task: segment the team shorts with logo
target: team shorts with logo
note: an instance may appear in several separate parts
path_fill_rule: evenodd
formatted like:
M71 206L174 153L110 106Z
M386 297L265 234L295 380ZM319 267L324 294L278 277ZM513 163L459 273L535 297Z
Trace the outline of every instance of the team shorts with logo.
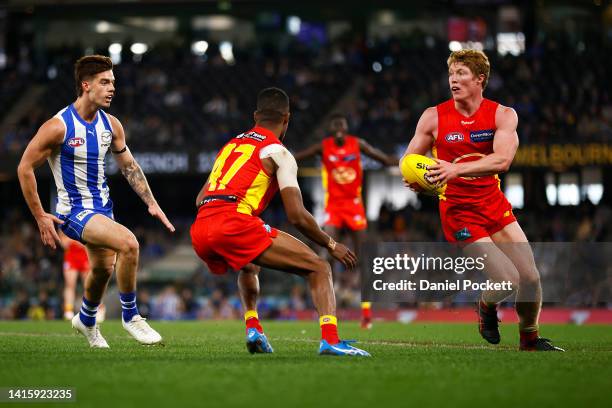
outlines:
M64 270L75 270L82 274L86 274L90 270L90 266L88 257L87 252L85 248L77 248L74 247L67 249L64 255Z
M329 203L325 210L325 218L324 225L332 226L341 229L345 227L354 231L362 230L367 228L367 221L364 207L361 200L357 199L356 200L337 203Z
M61 230L70 238L80 242L86 244L82 237L82 234L86 224L96 214L100 214L114 220L114 218L112 210L96 209L74 209L69 215L56 214L57 217L61 219L64 223L60 225Z
M446 200L440 200L439 205L440 217L444 234L447 241L453 243L461 243L465 244L470 243L482 238L491 236L516 220L512 210L512 206L500 190L495 190L496 192L485 200L471 203L450 203Z
M278 235L278 230L267 225L258 217L230 211L225 211L209 215L199 214L190 231L193 247L198 256L206 263L212 273L219 275L226 273L228 269L239 270L251 262L267 249L272 243L272 239Z

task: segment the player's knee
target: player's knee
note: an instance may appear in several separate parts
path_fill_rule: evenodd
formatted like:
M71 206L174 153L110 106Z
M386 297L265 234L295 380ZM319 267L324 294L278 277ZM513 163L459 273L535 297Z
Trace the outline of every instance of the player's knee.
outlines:
M134 235L129 235L123 239L120 248L120 252L128 256L138 257L139 251L139 245L138 241Z
M319 256L314 256L312 260L313 270L314 271L320 274L323 274L328 276L331 278L332 273L330 263L326 260L323 258Z
M535 287L540 285L540 276L538 271L535 267L521 274L520 279L521 286L522 285L531 286Z
M92 273L95 277L97 279L105 280L109 280L112 274L114 269L114 265L106 265L104 266L100 266L92 268Z
M248 264L242 268L242 271L245 273L253 274L257 274L260 272L261 268L260 266L253 264Z

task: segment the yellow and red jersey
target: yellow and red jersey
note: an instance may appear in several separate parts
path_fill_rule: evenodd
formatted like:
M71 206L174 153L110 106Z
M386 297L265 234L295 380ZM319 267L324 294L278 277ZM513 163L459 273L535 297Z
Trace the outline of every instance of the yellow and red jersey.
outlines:
M268 174L264 167L260 158L260 150L272 144L281 144L280 140L270 131L261 127L254 128L233 138L221 149L216 158L208 183L208 187L203 198L205 203L202 208L207 215L223 211L231 211L243 214L257 216L263 212L278 189L278 183L274 174Z
M323 187L325 191L325 204L326 208L330 204L357 200L361 201L362 179L363 175L362 173L361 156L358 137L347 135L344 138L344 145L337 145L334 137L328 137L323 140L322 145L322 175Z
M478 110L472 116L467 117L458 112L455 107L454 102L452 99L437 105L438 121L438 133L432 149L434 157L443 160L454 163L474 161L493 153L493 141L496 130L495 117L498 103L487 99L483 100ZM499 179L497 175L477 177L460 177L449 181L444 196L440 198L456 202L470 202L482 200L499 190Z

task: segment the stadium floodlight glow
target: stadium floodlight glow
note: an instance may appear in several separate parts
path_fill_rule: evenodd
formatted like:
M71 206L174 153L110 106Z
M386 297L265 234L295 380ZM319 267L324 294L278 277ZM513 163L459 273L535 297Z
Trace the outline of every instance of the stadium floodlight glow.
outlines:
M460 42L458 41L450 41L449 44L449 50L455 52L453 51L458 51L462 49L462 46Z
M99 21L95 26L95 31L98 33L107 33L111 30L111 26L109 22L105 21Z
M510 32L506 33L497 33L497 50L498 54L502 55L510 54L514 56L517 56L525 52L525 35L521 32Z
M379 73L382 71L382 66L380 62L376 61L372 64L372 68L374 72Z
M235 60L233 52L233 46L231 42L227 41L220 42L219 49L222 58L226 61L227 64L232 65L235 63Z
M141 55L147 52L148 48L148 46L146 44L142 43L133 43L130 48L130 50L133 54L137 55Z
M113 43L109 46L108 50L110 54L118 54L122 52L122 45L119 43Z
M112 63L116 65L121 63L121 59L122 45L119 43L114 43L110 44L108 49L110 58L111 58Z
M196 55L201 56L205 55L206 52L209 46L208 42L203 40L199 40L201 41L196 41L192 43L191 48L192 53Z
M292 35L298 35L301 29L301 21L300 17L296 16L289 16L287 19L287 31Z

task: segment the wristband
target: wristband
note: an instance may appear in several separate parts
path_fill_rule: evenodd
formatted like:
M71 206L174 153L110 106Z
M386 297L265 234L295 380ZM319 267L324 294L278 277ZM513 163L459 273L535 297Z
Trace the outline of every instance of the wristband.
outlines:
M327 248L332 251L335 250L337 242L336 244L336 242L331 236L330 239L327 245Z

